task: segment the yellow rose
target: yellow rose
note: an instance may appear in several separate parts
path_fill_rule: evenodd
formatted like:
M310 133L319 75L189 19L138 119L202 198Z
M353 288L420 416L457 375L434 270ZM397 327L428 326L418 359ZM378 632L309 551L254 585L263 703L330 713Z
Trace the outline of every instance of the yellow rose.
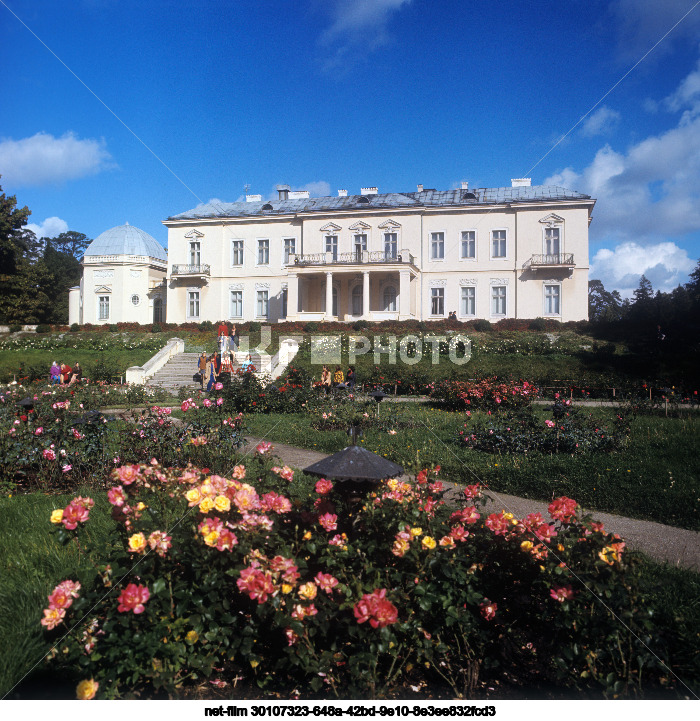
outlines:
M422 540L422 546L427 549L431 549L431 550L435 548L437 544L434 538L433 538L429 536L425 536Z
M520 546L523 551L530 552L533 547L533 543L530 541L526 541L521 542Z
M129 538L129 550L132 552L140 552L144 550L147 544L146 538L143 533L136 533Z
M214 501L210 498L207 497L202 500L199 506L202 513L207 513L214 508Z
M305 540L306 541L311 539L312 538L312 534L310 531L306 531L303 536L303 540Z
M217 511L221 512L225 512L229 511L231 506L229 498L223 495L218 495L214 501L214 505Z
M410 534L413 539L422 535L422 528L416 527L410 529Z
M198 642L197 641L199 637L197 631L193 630L191 630L187 633L185 638L187 642L192 644L196 642Z
M143 502L139 501L135 508L137 512L138 511L142 511L145 510L146 506Z
M99 683L92 679L88 680L86 679L79 683L76 689L76 695L78 700L90 700L94 698L99 687Z
M298 591L298 595L303 599L312 600L316 597L317 593L317 588L315 584L311 582L301 585Z
M254 659L250 661L250 664L253 669L257 667L259 665L259 661L258 661Z
M63 516L63 509L55 509L51 514L51 523L57 524L61 523Z
M391 491L395 491L398 486L398 481L395 479L391 479L386 482L388 487Z
M204 541L206 545L212 547L216 546L220 535L218 531L212 531L204 537Z
M199 488L194 488L186 492L185 496L191 506L197 505L201 501L202 495Z
M293 586L289 584L282 584L281 589L283 594L289 594L293 590Z

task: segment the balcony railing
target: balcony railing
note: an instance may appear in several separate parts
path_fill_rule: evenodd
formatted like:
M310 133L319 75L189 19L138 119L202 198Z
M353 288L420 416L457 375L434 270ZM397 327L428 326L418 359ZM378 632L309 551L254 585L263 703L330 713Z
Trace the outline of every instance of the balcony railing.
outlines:
M208 264L201 265L185 264L176 264L172 266L172 275L186 276L199 275L210 275L210 265Z
M535 268L540 267L550 268L555 267L568 267L570 268L575 266L573 255L572 253L561 253L557 254L544 254L534 255L525 263L525 267Z
M348 265L371 264L395 264L399 263L415 264L415 259L413 255L405 251L399 253L387 251L357 251L353 252L337 253L329 252L323 253L290 255L288 265L305 266L339 264Z

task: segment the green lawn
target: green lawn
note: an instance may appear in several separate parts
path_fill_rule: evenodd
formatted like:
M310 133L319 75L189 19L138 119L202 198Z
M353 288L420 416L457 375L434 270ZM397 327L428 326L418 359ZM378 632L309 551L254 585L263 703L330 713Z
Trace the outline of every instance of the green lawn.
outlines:
M414 428L402 428L394 435L369 428L361 442L368 449L404 466L408 470L432 464L442 465L441 477L467 483L479 478L494 490L539 500L549 500L554 496L569 495L588 508L644 519L700 531L700 416L687 418L639 417L633 420L629 445L620 452L579 455L494 455L462 447L456 439L465 419L463 414L431 409L415 403L392 404L383 403L379 410L386 418L395 417L397 424L413 422ZM247 425L252 435L328 453L336 452L350 443L348 437L343 431L317 431L311 428L312 417L304 414L247 415ZM602 423L610 422L614 411L611 407L590 409ZM544 419L548 415L545 408L539 411Z

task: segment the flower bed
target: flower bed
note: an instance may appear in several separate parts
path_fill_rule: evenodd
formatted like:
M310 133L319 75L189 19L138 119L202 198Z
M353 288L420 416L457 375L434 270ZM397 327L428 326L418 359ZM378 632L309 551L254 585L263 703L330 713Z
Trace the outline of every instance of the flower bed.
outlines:
M446 380L436 382L430 385L429 397L441 406L449 410L497 410L527 406L540 395L538 389L527 381L521 381L516 383L501 381L497 379L485 379L477 381L468 381Z
M338 486L324 479L312 485L271 464L269 444L261 444L255 457L225 477L194 468L168 469L157 463L121 466L112 473L113 536L109 551L83 544L92 501L80 496L51 516L60 541L79 542L91 555L96 571L64 580L50 591L42 623L57 642L52 663L78 674L79 698L171 695L188 683L226 687L235 678L248 680L262 688L303 688L312 696L382 697L401 684L448 686L454 696L466 697L482 682L503 675L512 680L600 690L607 695L639 694L642 683L671 682L646 646L648 614L636 591L634 566L623 541L581 513L574 500L562 497L549 504L550 521L535 513L519 520L504 511L484 516L480 486L467 486L459 509L444 506L441 486L426 469L412 482L386 481L362 503L351 503Z

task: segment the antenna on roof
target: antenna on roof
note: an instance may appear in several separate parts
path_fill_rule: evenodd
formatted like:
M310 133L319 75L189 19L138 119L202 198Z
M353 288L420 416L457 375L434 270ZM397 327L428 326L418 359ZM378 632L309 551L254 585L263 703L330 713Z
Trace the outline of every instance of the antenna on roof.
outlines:
M251 185L248 183L247 182L244 186L244 191L247 196L249 190L250 190Z

